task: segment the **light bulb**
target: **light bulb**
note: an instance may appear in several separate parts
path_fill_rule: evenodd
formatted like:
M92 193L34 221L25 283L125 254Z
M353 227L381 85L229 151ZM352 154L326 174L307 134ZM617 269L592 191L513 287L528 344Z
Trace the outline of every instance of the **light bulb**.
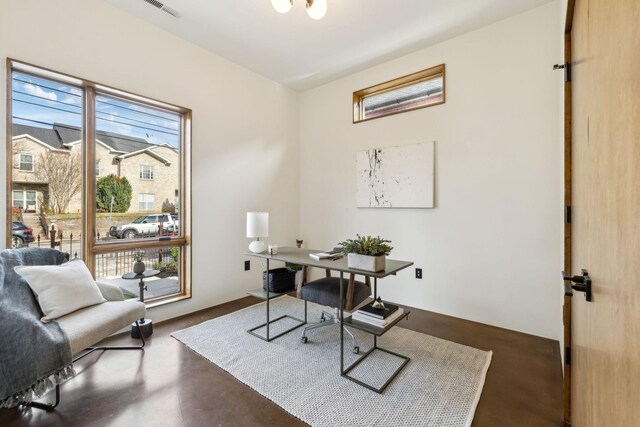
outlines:
M307 5L306 3L307 11L308 15L313 19L317 20L322 19L325 15L327 11L327 0L307 0Z
M280 13L286 13L290 11L292 7L292 4L293 0L272 0L272 5L275 10Z

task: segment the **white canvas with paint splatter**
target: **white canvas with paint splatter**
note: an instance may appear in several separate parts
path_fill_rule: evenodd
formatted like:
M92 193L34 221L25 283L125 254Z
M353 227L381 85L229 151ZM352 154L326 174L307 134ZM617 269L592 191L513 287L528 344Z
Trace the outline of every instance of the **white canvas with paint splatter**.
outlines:
M357 152L357 207L392 208L434 208L434 142L429 142L402 146L373 149Z

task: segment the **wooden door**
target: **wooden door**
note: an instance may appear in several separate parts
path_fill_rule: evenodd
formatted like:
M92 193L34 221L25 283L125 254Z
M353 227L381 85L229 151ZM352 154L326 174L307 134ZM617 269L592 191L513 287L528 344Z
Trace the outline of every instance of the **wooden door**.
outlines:
M571 409L573 426L640 426L640 0L576 0L571 29L572 167L571 190L572 206L571 267L574 274L586 268L593 282L593 302L585 302L584 294L576 292L572 300L572 330Z

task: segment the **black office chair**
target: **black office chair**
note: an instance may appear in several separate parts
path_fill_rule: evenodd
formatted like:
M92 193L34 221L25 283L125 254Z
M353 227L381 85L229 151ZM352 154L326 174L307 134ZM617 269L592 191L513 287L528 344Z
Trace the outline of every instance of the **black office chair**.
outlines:
M307 267L303 267L303 274L302 285L298 290L297 294L299 298L325 306L335 308L332 313L323 310L321 316L320 322L307 326L303 331L301 339L302 344L308 342L307 332L311 330L331 325L340 323L339 313L340 301L340 277L332 277L330 271L326 269L326 277L306 283L307 271ZM344 311L351 311L371 295L370 277L365 277L365 283L355 280L355 274L350 274L348 279L344 279L343 290L345 300ZM345 331L351 336L353 345L353 353L358 354L360 350L355 337L349 329L343 326Z

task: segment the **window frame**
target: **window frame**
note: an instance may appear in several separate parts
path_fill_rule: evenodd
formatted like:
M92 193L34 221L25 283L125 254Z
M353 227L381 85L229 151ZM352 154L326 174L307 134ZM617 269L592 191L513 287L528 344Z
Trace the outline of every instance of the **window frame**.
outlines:
M138 210L142 212L147 211L153 211L155 208L155 194L153 193L138 193ZM141 196L152 196L153 199L151 203L153 203L152 207L149 210L147 204L150 202L146 200L141 202L140 199ZM140 208L140 203L142 203L145 205L145 209Z
M140 170L139 177L141 180L150 181L154 180L154 169L153 165L140 165ZM145 173L145 168L148 168L147 172L148 172L149 177L147 178L144 177Z
M27 172L31 173L35 172L35 158L33 154L27 153L18 153L18 170L21 172ZM30 156L31 158L31 169L22 169L22 156ZM25 162L23 163L27 163L29 162Z
M360 123L389 116L443 104L446 102L446 90L445 63L382 83L362 89L353 92L353 115L352 119L354 124ZM424 105L421 105L369 118L364 118L364 100L369 97L434 79L439 77L442 77L442 100Z
M96 256L103 254L127 251L138 249L164 248L176 246L180 248L180 263L179 274L180 292L152 299L147 302L148 308L190 298L192 294L192 276L191 213L192 205L191 182L191 143L192 113L190 109L122 90L7 57L6 62L6 151L6 233L5 237L6 247L10 247L11 241L12 196L13 170L11 163L13 158L12 75L14 71L31 75L78 88L84 92L82 115L82 188L81 193L83 201L82 224L82 251L85 263L94 276L96 271ZM160 236L156 238L98 243L96 237L96 170L96 137L95 102L98 94L121 99L127 102L136 102L178 114L180 118L179 159L180 172L179 195L179 209L182 219L179 236Z

